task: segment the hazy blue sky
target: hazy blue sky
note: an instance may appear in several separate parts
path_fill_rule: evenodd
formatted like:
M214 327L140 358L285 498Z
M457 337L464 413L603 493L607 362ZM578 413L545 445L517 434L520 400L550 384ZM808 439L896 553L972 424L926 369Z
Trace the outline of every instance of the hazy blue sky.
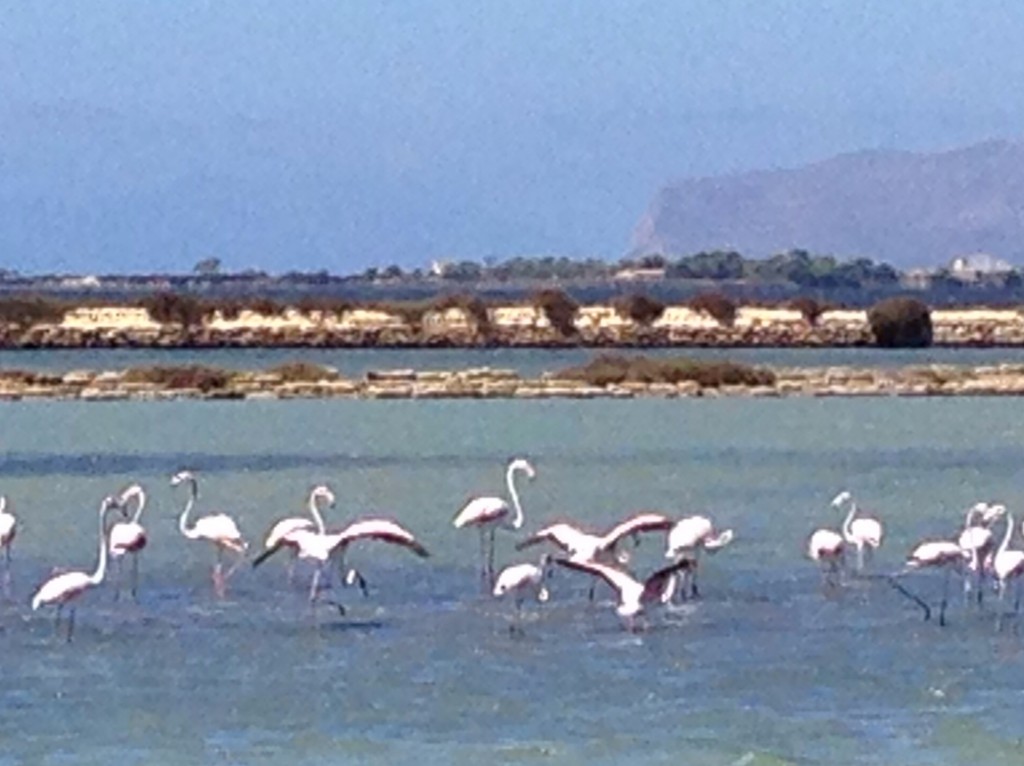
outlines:
M795 164L861 148L936 149L1019 134L1024 114L1024 3L891 0L875 2L513 0L335 2L156 2L4 2L0 43L0 266L28 271L187 270L199 257L218 254L229 268L353 270L380 263L422 264L441 256L485 257L543 253L620 256L628 246L630 231L659 185L674 178Z

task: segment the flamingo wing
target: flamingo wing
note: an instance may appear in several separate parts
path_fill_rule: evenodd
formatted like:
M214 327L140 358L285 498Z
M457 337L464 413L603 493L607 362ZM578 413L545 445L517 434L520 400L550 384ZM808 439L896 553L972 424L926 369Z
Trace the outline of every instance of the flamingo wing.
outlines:
M113 526L109 533L109 550L115 555L121 555L125 553L138 551L145 547L147 540L144 528L136 522L121 522Z
M455 528L462 528L467 526L490 523L501 519L510 514L511 510L508 504L504 499L497 497L478 497L469 501L455 516L452 523Z
M611 566L598 562L556 558L555 562L564 567L584 572L604 579L609 585L617 590L621 596L632 588L642 588L641 584L626 572Z
M290 536L297 531L302 530L315 530L315 525L311 519L299 517L291 517L280 520L274 524L266 536L264 548L268 549L276 547L279 544L288 544Z
M637 514L620 522L611 528L602 536L604 547L611 547L624 537L645 532L668 531L674 526L670 518L661 514L648 512Z
M194 532L199 536L219 544L243 552L247 546L234 520L226 514L214 514L199 518L194 524Z
M343 547L352 542L363 539L371 539L393 544L400 545L409 549L417 555L424 558L429 556L429 552L415 537L410 531L393 521L386 519L375 518L354 522L337 534L337 540L336 547Z
M661 600L671 580L678 571L691 569L695 563L688 559L683 559L675 563L655 571L644 581L642 594L640 598L642 604Z
M710 519L704 516L696 515L681 519L670 529L668 537L668 549L670 554L679 553L687 549L695 547L713 532L713 525Z
M92 583L88 575L79 571L70 571L55 576L46 581L37 591L33 597L31 605L33 610L37 610L40 606L63 602L72 598L88 588Z
M586 534L569 524L562 522L558 522L543 528L530 537L515 545L517 550L522 550L533 545L546 541L551 542L566 552L572 553L579 550L582 537Z

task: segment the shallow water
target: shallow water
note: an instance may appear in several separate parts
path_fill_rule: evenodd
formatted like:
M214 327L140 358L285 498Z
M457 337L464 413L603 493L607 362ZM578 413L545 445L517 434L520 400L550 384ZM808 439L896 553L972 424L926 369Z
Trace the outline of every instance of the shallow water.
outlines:
M802 549L810 530L841 521L827 501L845 487L886 521L888 537L872 568L895 570L914 541L954 534L966 505L992 498L1021 509L1024 412L1014 399L856 400L760 400L601 401L16 402L0 406L1 486L22 522L14 552L14 601L0 607L3 683L0 687L0 763L422 763L952 764L1020 763L1024 753L1021 696L1024 685L1024 637L1015 618L997 619L994 598L980 612L954 599L944 630L880 580L864 580L827 595ZM703 562L703 599L662 613L644 634L625 633L607 602L588 607L586 576L559 569L547 605L530 605L523 638L509 635L510 605L480 596L476 570L477 536L450 528L451 517L470 493L501 491L504 460L517 453L531 456L540 474L521 489L529 529L563 515L603 527L629 510L707 511L738 534L732 546ZM378 512L398 519L418 534L434 555L424 562L403 551L369 543L349 556L370 581L370 596L335 587L349 613L304 604L304 575L289 589L282 559L236 573L224 602L213 597L208 576L213 551L178 535L176 515L185 498L166 482L179 467L194 467L200 478L199 512L229 509L254 541L279 517L301 512L308 487L325 480L339 492L329 523ZM96 508L101 497L130 481L142 481L150 495L139 604L115 601L112 581L82 599L72 644L55 639L50 614L32 614L25 604L53 566L91 568L95 559ZM905 583L930 601L939 598L940 579L923 572ZM633 553L641 570L660 564L660 542L649 538ZM507 534L499 536L499 561L520 560Z
M368 370L413 368L438 370L485 366L516 369L526 378L584 363L603 351L596 349L346 349L254 348L250 349L76 349L54 350L0 350L0 369L13 368L66 372L73 369L123 369L131 366L203 364L234 369L264 369L286 362L301 360L335 367L345 376L359 378ZM1024 363L1024 348L962 348L884 349L865 348L747 348L727 349L705 348L610 350L605 352L736 360L753 364L792 366L834 366L838 365L888 367L918 364L986 365L1004 363Z

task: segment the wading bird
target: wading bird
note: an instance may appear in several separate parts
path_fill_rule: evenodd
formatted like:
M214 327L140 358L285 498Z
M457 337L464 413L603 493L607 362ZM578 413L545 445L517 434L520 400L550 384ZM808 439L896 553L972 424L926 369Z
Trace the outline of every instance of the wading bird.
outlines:
M695 515L681 519L673 525L668 534L667 543L666 558L675 559L685 557L693 561L693 566L682 574L683 584L677 591L694 598L699 596L697 584L697 576L701 549L713 554L730 543L734 537L733 529L717 531L709 518L701 515Z
M963 529L957 541L959 546L970 553L969 572L964 574L964 597L967 602L972 587L970 574L974 575L976 591L976 599L979 604L983 601L983 586L985 573L983 564L992 552L995 542L991 527L1007 512L1004 505L979 502L967 510Z
M842 536L833 530L825 529L818 529L810 537L807 546L807 553L812 560L820 563L824 586L834 586L838 584L834 579L839 574L844 560L845 550L845 543Z
M405 547L420 557L426 557L430 554L416 539L412 533L397 523L386 519L374 518L354 522L340 531L320 533L316 531L300 530L293 533L291 539L297 547L297 558L317 562L309 594L310 603L315 603L318 598L322 578L330 575L326 567L332 558L337 558L339 569L344 569L344 556L349 545L361 540L376 540ZM257 566L283 547L283 543L275 548L264 551L253 560L253 568ZM349 570L347 581L358 583L365 593L366 582L356 570ZM343 610L341 604L334 604Z
M197 480L190 471L182 471L172 476L171 485L176 486L183 483L189 484L189 498L179 518L179 529L182 535L191 540L205 540L210 542L216 547L217 557L212 576L214 588L218 596L224 597L226 581L233 573L244 557L247 546L234 520L224 513L207 515L199 518L191 527L187 527L187 520L198 497ZM226 548L239 555L226 574L223 570L223 553Z
M512 506L503 498L491 496L473 498L457 513L453 520L454 528L477 527L480 535L481 577L490 589L494 579L495 531L499 526L507 529L518 530L523 526L524 516L514 481L516 473L522 471L532 480L536 475L535 469L526 459L516 458L509 463L506 473L506 483Z
M55 575L41 585L33 597L31 603L32 611L38 610L42 606L56 605L55 631L59 632L61 613L64 605L73 601L88 589L101 583L105 575L107 563L107 550L106 519L108 512L118 508L118 500L109 496L103 499L99 509L99 549L97 567L91 575L81 571L70 571ZM66 641L71 642L74 628L75 608L72 604L69 615Z
M1020 611L1021 591L1021 578L1024 573L1024 551L1018 550L1009 550L1008 546L1014 531L1014 523L1012 514L1006 514L1006 530L1003 538L997 550L990 556L987 568L996 579L999 601L1003 602L1008 582L1014 580L1016 593L1014 609L1015 613Z
M522 604L528 592L533 591L538 602L545 603L550 595L544 581L550 576L552 558L547 553L541 556L539 564L525 563L510 565L499 572L492 592L495 597L502 597L510 593L514 594L515 614L514 624L510 626L510 633L521 633Z
M289 550L290 556L287 572L289 584L293 581L295 563L298 553L298 544L292 539L292 535L300 530L326 532L318 504L322 502L326 507L333 507L335 500L335 494L325 485L318 485L311 490L308 499L308 506L311 517L290 517L277 521L269 531L264 542L264 551L275 550L283 546Z
M664 515L655 513L639 513L624 520L600 535L586 532L571 524L564 522L559 522L546 526L516 545L516 549L520 550L545 541L551 542L576 561L603 561L607 563L624 563L628 556L616 550L619 543L625 538L632 537L638 541L638 535L645 532L666 531L672 526L672 521Z
M849 510L841 528L844 541L849 544L855 546L857 553L856 570L859 574L863 569L865 556L863 555L866 547L869 552L879 548L882 543L884 532L881 522L877 519L869 517L858 517L859 509L850 492L842 491L832 501L832 506L841 509L844 505L849 504Z
M927 568L944 569L943 594L940 609L939 621L940 625L945 625L945 614L948 602L949 579L952 571L962 572L966 564L973 556L972 552L966 551L953 541L924 541L913 549L904 566L904 573Z
M617 591L618 597L616 612L624 621L627 628L634 631L640 628L639 617L652 607L665 603L669 600L678 573L692 567L692 562L688 559L683 559L673 564L658 570L641 582L622 570L599 562L585 562L559 558L554 560L561 566L590 574L601 578Z
M11 577L11 555L13 543L16 535L16 517L7 511L7 497L0 494L0 545L4 550L4 580L3 585L5 594L9 596Z
M139 571L139 554L145 547L147 543L146 531L140 523L141 515L146 504L146 495L140 484L133 484L122 491L118 498L118 503L124 513L127 505L134 500L136 504L131 520L118 522L112 525L109 534L109 555L118 562L117 583L115 593L115 601L119 596L123 578L123 557L130 553L132 557L132 569L131 594L133 598L137 598Z

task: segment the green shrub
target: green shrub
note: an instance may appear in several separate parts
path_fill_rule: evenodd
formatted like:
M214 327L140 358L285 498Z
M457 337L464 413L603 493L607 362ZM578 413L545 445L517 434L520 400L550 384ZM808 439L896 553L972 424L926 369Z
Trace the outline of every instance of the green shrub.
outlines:
M868 313L868 320L877 345L890 348L903 347L926 347L932 344L933 332L929 308L922 302L916 299L907 297L895 297L880 301L873 306Z
M302 361L294 361L281 364L271 368L266 372L279 375L284 382L317 382L323 380L335 380L339 378L337 371L324 366Z
M564 337L572 336L576 333L575 320L579 305L574 299L563 291L558 289L543 289L533 294L531 298L531 304L538 309L542 310L553 328Z
M582 380L596 386L604 386L626 382L659 383L678 383L684 381L694 381L703 387L718 387L724 385L744 385L749 386L772 385L775 381L775 374L770 370L727 361L699 360L682 357L659 359L641 356L627 356L615 354L601 354L582 367L568 368L557 373L556 377L563 379Z
M663 315L665 308L665 303L644 294L632 294L618 297L613 302L613 307L621 317L630 319L641 326L649 326Z
M788 304L789 308L799 311L810 325L816 325L818 319L823 312L828 308L826 304L821 303L814 298L803 296L792 299Z
M125 382L146 383L161 386L168 389L181 389L194 388L204 392L221 389L227 386L234 374L225 370L198 365L171 367L158 366L148 367L135 367L127 369L122 378Z
M27 327L36 324L61 322L68 307L61 302L32 295L22 296L17 295L0 299L0 323L4 323Z
M706 313L725 326L731 326L735 320L737 309L735 302L723 294L715 292L716 293L702 293L692 298L689 305L694 310Z
M139 305L147 310L154 321L166 324L176 323L186 327L195 326L201 324L205 315L209 312L209 307L196 297L184 294L164 291L140 299Z
M487 338L491 333L492 327L487 305L480 297L465 293L459 293L437 297L431 304L432 310L443 311L453 308L462 309L473 321L479 334Z

